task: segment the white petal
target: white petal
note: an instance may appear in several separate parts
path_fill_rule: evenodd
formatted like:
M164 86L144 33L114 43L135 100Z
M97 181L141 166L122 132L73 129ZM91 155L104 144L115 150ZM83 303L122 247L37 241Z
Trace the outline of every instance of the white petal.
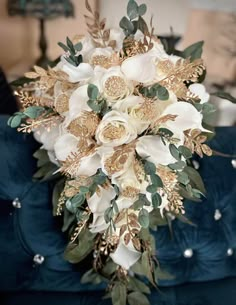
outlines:
M133 205L134 202L135 201L130 198L125 197L121 196L116 200L116 201L119 211L122 211L123 209L127 209L132 205Z
M209 93L206 92L206 89L204 85L196 83L197 84L193 84L189 86L189 90L200 98L201 102L200 102L201 104L205 103L209 101L210 97Z
M147 83L152 81L155 77L156 69L153 58L149 53L144 53L146 54L139 54L129 58L122 62L121 69L125 75L127 79L143 83Z
M69 76L69 81L73 83L75 83L81 81L87 80L93 76L93 69L90 64L86 63L82 63L78 66L76 67L67 62L63 57L63 62L62 71L66 72Z
M87 200L88 205L92 213L104 213L106 209L110 206L111 202L111 200L115 198L116 194L116 193L113 187L110 186L110 187L106 189L99 186L100 192L95 192L93 196L88 199Z
M71 153L76 151L77 150L77 146L79 142L79 140L74 136L70 134L66 134L58 138L54 146L54 150L56 155L56 158L61 161L65 161L66 159L70 154Z
M195 128L203 130L202 123L202 113L198 112L196 108L190 104L186 102L180 102L169 105L165 110L164 109L163 116L168 114L177 115L177 118L173 121L169 121L166 123L166 127L170 129L171 131L182 132L188 129L195 129Z
M90 226L90 231L93 233L103 232L108 228L109 224L110 223L106 223L104 218L104 214L102 213L103 214L98 213L94 213L93 216L93 222Z
M101 160L100 156L96 153L92 155L90 155L81 159L81 163L79 168L77 172L78 177L80 175L91 176L95 174L96 174L97 170L101 167Z
M176 161L172 156L169 151L168 144L164 145L160 137L158 136L154 136L148 135L150 136L144 136L139 138L137 143L136 146L136 150L139 156L143 158L145 158L151 162L153 162L156 166L160 164L165 165L167 165Z
M70 98L69 103L69 111L70 119L72 120L80 115L82 111L91 111L91 109L87 104L87 102L89 99L87 92L88 85L83 85L74 91Z
M120 242L117 248L114 253L110 254L110 256L115 263L121 266L125 269L127 270L138 261L141 256L141 253L137 251L133 248L133 250L132 250L127 247L121 242Z

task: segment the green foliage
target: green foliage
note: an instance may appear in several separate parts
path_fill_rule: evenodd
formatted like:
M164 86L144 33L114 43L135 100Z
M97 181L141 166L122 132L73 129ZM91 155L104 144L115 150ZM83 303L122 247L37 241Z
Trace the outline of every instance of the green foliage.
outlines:
M218 91L214 93L211 93L211 95L216 96L220 98L228 100L233 103L236 103L236 98L234 97L230 94L226 92L222 91Z
M191 182L190 181L190 180L188 176L185 172L178 172L177 174L178 178L178 182L183 184L186 185Z
M171 154L177 161L181 161L181 155L177 147L173 144L169 144L169 149Z
M173 132L170 130L166 128L159 128L158 130L158 134L160 134L160 136L168 137L172 137L173 136Z
M159 209L155 209L150 213L149 214L150 225L149 225L151 229L155 229L158 225L159 226L167 225L167 221L166 218L162 217L160 213L160 210Z
M175 163L173 163L168 165L169 168L173 170L182 170L186 165L187 164L183 161L179 161Z
M70 40L68 36L66 39L66 44L59 42L58 44L65 52L69 53L69 55L64 57L66 61L70 63L72 65L76 67L80 65L79 64L83 62L83 59L81 54L77 54L78 51L79 53L82 49L82 45L80 42L74 45L71 40Z
M154 174L150 175L152 183L155 187L161 187L159 188L163 187L163 183L160 177L160 176L157 175L157 174Z
M151 98L155 98L155 97L159 99L160 100L168 100L169 98L169 93L167 89L159 84L154 84L153 86L149 87L144 87L140 88L140 93L146 97Z
M20 114L16 114L12 116L8 119L8 120L7 124L12 128L16 128L20 126L22 119L23 118L25 117Z
M128 295L128 301L129 305L138 305L136 304L143 305L150 305L148 298L142 293L137 291L136 291L134 292L133 292L129 294Z
M96 85L92 84L89 84L88 87L87 92L89 99L93 101L96 100L97 100L99 93L99 91Z
M150 288L144 283L138 279L134 277L130 277L129 279L128 290L133 291L139 291L146 294L150 294L151 292Z
M115 305L126 305L127 293L127 289L125 284L121 282L115 282L114 286L113 286L111 294L112 300L112 304Z
M147 210L143 208L142 208L139 213L138 218L139 224L144 228L148 228L149 224L149 214Z
M201 58L201 54L202 55L204 41L200 41L198 42L193 44L188 47L182 52L181 56L184 58L190 58L191 62L192 61L196 59Z
M98 273L93 270L95 269L91 269L89 270L85 273L83 275L81 278L81 283L84 284L90 284L97 285L101 283L102 282L102 278Z
M187 146L180 145L178 148L178 150L185 159L188 159L192 157L192 153L189 148L185 147Z
M149 161L145 160L144 163L144 170L147 175L151 175L156 173L156 168L155 164Z
M188 176L190 180L191 184L194 188L199 190L202 194L206 194L206 190L205 189L204 184L200 175L198 171L196 171L193 167L187 166L184 169L184 171Z
M139 194L139 196L138 200L135 201L133 205L134 210L138 210L142 208L144 207L142 206L150 206L151 204L148 200L145 194Z
M41 115L42 115L42 114L45 110L45 108L44 107L36 106L31 106L27 108L26 108L24 112L24 114L28 117L32 119L35 119Z
M88 229L84 229L80 234L78 244L68 244L64 254L65 259L71 263L78 263L84 259L93 249L94 245L94 239L96 235L91 233Z
M152 201L152 205L154 209L156 209L161 205L162 201L162 199L159 193L154 193L151 195Z

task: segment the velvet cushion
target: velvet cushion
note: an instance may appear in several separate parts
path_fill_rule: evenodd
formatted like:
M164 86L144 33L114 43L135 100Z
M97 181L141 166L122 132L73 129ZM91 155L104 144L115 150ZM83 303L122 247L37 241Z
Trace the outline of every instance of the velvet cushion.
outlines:
M80 284L81 270L70 264L63 259L63 252L66 242L66 238L61 232L56 218L52 216L51 199L51 186L47 183L32 182L32 175L36 169L35 159L31 156L38 146L31 136L18 133L6 126L8 117L0 116L0 207L0 260L5 263L0 265L0 291L8 291L25 290L30 291L63 291L74 292L103 289L104 285L96 286ZM162 280L159 284L163 286L173 285L187 282L206 281L236 275L236 264L235 260L236 244L236 212L235 208L236 188L236 170L232 167L231 158L215 157L198 160L201 174L204 178L207 190L207 198L200 203L186 202L186 215L197 225L196 227L185 224L177 220L173 220L174 238L170 238L168 227L160 227L155 234L158 250L156 254L161 266L174 276L172 280ZM226 128L217 128L217 136L211 143L211 147L222 152L236 154L235 140L236 130L233 126ZM12 202L18 196L22 208L13 207ZM216 221L214 217L216 208L221 214L221 218ZM43 261L38 264L37 255L43 256ZM193 251L191 257L185 257L189 250Z

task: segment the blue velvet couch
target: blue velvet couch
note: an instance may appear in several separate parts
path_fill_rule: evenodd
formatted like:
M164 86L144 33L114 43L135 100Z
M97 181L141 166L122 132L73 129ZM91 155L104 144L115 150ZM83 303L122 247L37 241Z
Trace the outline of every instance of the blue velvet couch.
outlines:
M48 299L51 293L74 293L78 294L75 301L65 301L64 305L77 304L111 304L106 300L101 300L103 285L97 286L79 284L83 270L74 265L70 264L63 259L63 253L67 239L60 231L60 221L52 216L51 199L52 186L48 183L32 182L32 176L36 169L36 162L32 155L38 146L31 136L18 133L6 125L8 116L0 115L0 244L0 293L15 293L2 304L17 304L17 296L14 303L14 295L28 293L39 296L41 292L48 293ZM171 239L168 227L160 227L155 233L157 248L156 254L162 268L173 275L173 279L160 281L159 286L173 286L186 283L211 281L236 276L236 176L235 161L231 158L216 156L195 161L207 187L207 198L200 203L186 201L186 215L196 226L192 226L176 220L172 221L174 235ZM203 303L195 301L184 300L183 293L180 301L177 296L182 286L178 288L161 288L162 292L153 292L151 296L151 304L211 305L210 300L207 304L205 297L210 297L207 292L203 297ZM236 154L236 127L231 127L217 128L217 135L210 144L213 149L229 154ZM225 305L236 305L236 295L234 292L234 303L221 303ZM215 301L219 298L215 296L220 291L214 291ZM232 280L235 285L236 280Z

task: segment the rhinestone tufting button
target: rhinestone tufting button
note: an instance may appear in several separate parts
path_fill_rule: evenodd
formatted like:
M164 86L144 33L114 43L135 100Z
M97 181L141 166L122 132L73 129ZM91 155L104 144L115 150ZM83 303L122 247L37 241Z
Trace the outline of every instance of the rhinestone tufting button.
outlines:
M21 203L19 199L20 198L15 198L12 203L12 205L16 208L21 208Z
M216 209L215 211L214 218L216 221L220 220L222 216L222 215L219 209Z
M227 255L230 256L232 256L234 252L232 248L229 248L227 251Z
M236 159L232 159L231 163L234 169L235 168L236 170Z
M193 255L193 250L191 249L186 249L183 254L185 258L191 258Z
M41 265L44 261L45 260L44 256L40 255L41 254L36 254L33 259L33 261L37 264Z
M200 167L200 165L198 161L194 160L192 161L193 163L193 165L196 170L198 170Z

